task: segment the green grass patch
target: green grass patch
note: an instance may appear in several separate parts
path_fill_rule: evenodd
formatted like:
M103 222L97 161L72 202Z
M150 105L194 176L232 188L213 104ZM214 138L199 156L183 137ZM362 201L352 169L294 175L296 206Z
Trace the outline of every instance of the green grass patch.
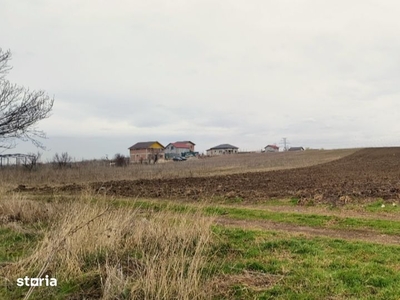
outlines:
M362 299L397 299L400 294L400 275L398 271L400 263L400 247L358 242L349 242L335 239L321 238L292 237L288 234L265 231L257 231L228 228L217 226L213 230L220 240L222 246L221 250L226 255L221 266L221 272L232 275L232 279L235 274L264 274L266 279L271 278L281 278L275 282L264 288L259 280L254 280L254 284L248 283L240 285L233 283L230 293L234 299L315 299L339 298Z
M149 213L164 210L174 211L178 213L189 212L195 213L200 207L206 214L211 215L223 216L235 219L248 220L265 220L303 226L318 227L337 229L366 230L366 229L375 231L379 233L394 235L400 234L400 222L394 220L372 219L368 219L349 217L344 217L315 214L289 213L285 212L278 212L259 209L232 207L226 205L222 206L216 205L192 203L184 204L175 202L151 200L133 200L119 199L113 201L114 205L119 206L126 206L139 208L149 212ZM292 206L298 200L293 198L284 200L275 200L278 204L285 203ZM379 205L374 203L372 207L376 207Z
M379 199L375 201L366 205L364 208L365 208L365 211L372 212L399 212L400 210L400 208L398 204L394 202L387 202L382 199Z
M299 199L295 197L291 197L293 198L283 199L274 199L276 198L269 199L263 202L263 205L266 206L297 206L299 202Z
M9 228L0 228L0 262L12 262L17 260L26 255L36 244L38 237L37 235L30 233L25 233L17 232Z
M19 232L10 228L0 227L0 269L2 264L7 265L5 264L16 262L21 259L29 255L30 252L33 251L38 241L43 235L39 233L35 234L31 233ZM3 281L0 284L0 299L22 299L27 290L16 286L16 282L10 282L1 280ZM31 273L27 274L28 276L32 275Z

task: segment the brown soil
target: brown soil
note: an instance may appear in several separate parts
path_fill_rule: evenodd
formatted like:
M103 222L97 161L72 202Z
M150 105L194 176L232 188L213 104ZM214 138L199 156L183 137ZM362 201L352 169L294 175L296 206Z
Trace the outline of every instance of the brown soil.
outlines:
M136 180L130 181L124 180L92 183L91 187L97 192L109 195L145 198L181 199L194 200L216 198L241 199L247 202L252 202L274 198L295 197L299 199L300 204L312 202L328 202L334 204L344 204L355 199L381 198L386 199L400 199L400 147L392 148L373 148L360 150L351 155L328 163L302 168L250 173L205 177L194 177L175 179ZM84 189L81 185L74 184L60 187L55 191L78 191ZM54 192L56 188L44 187L30 189L20 185L19 190L31 190L47 192Z

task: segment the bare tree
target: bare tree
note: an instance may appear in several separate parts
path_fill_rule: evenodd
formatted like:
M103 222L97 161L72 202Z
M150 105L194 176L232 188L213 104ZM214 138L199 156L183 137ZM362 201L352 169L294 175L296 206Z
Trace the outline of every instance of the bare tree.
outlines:
M31 91L28 89L11 83L5 79L5 76L11 68L7 63L11 58L11 51L3 51L0 47L0 148L13 148L15 145L15 140L18 139L25 141L30 141L39 148L44 148L43 144L38 140L46 137L45 133L34 126L41 120L49 117L54 103L54 98L49 97L43 90L35 91Z
M60 156L57 152L54 156L53 159L53 164L60 168L64 168L68 166L71 166L72 158L67 152L63 152Z
M23 165L26 168L30 171L31 171L36 168L42 154L43 153L38 152L36 153L28 153L26 157L25 158Z

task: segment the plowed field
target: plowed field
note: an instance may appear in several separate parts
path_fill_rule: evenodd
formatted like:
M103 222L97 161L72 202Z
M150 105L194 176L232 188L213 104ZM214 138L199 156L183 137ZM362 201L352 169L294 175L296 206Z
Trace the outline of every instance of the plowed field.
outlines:
M196 177L173 179L169 179L122 181L114 181L93 183L92 187L98 191L103 191L109 195L133 197L139 197L173 199L191 199L195 200L219 197L235 199L239 198L245 201L253 202L272 198L295 197L305 201L344 203L356 199L374 198L393 199L400 199L400 147L392 148L373 148L360 150L351 155L328 163L302 168L261 172L205 177ZM79 190L81 186L75 185L61 187L62 190Z

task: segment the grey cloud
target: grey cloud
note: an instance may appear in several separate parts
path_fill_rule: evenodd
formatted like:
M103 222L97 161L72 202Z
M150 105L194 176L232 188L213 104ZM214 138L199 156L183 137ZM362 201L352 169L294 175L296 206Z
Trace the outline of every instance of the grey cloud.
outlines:
M249 3L233 0L223 5L214 1L189 2L141 1L123 1L121 7L106 1L64 1L56 4L52 1L7 1L0 13L3 24L0 28L4 48L9 48L15 53L9 80L36 89L44 89L56 97L53 116L39 125L51 132L50 145L53 138L62 146L64 140L56 136L67 135L71 146L75 137L78 143L87 136L99 135L96 146L111 139L119 129L128 140L160 139L166 142L176 139L198 139L200 147L207 148L219 143L228 142L249 149L257 149L265 143L278 142L284 135L295 144L312 145L316 147L343 147L375 141L390 144L390 136L399 131L399 117L400 41L397 36L400 29L400 5L394 1L351 1L317 2L309 0L294 1L256 1ZM129 136L129 131L136 132L134 137ZM121 148L124 142L114 142ZM399 140L392 138L393 144Z

